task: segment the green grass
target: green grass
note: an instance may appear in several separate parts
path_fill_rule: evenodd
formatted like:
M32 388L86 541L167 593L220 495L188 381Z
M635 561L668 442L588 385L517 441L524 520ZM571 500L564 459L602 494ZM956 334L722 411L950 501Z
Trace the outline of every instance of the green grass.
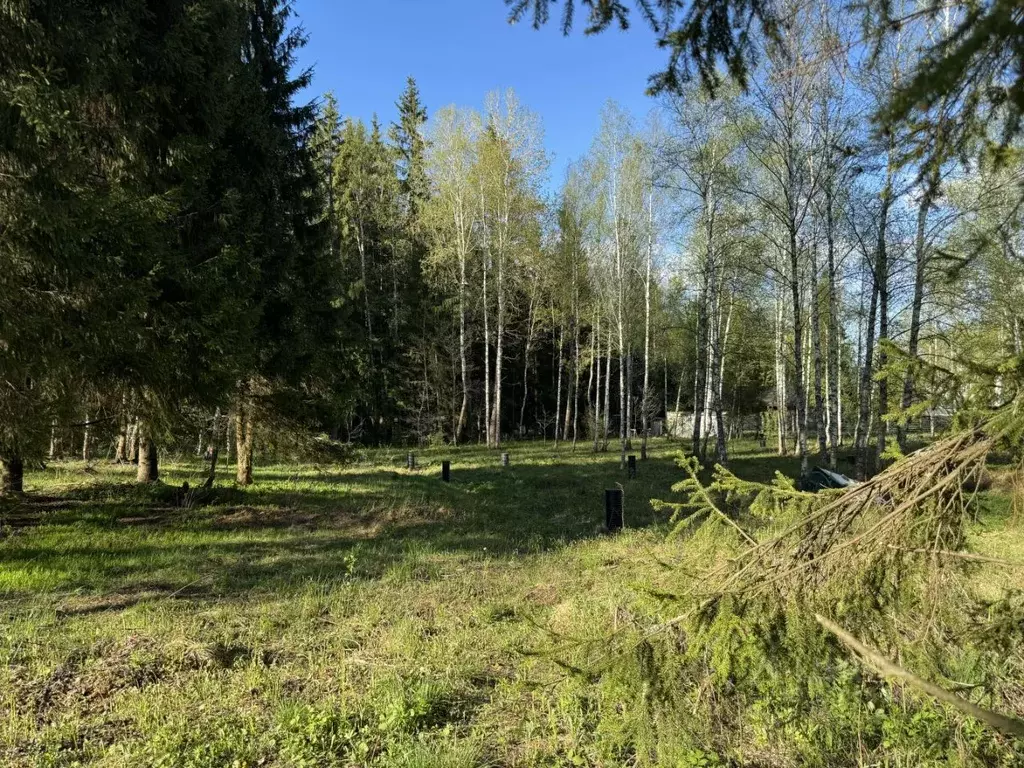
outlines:
M476 448L418 450L418 471L405 471L405 451L369 451L350 466L259 466L253 488L233 489L224 471L213 504L182 504L179 493L134 488L128 468L59 463L26 478L31 501L3 508L0 563L0 766L443 766L622 765L632 761L627 732L644 721L624 683L611 679L597 684L566 675L546 651L567 637L592 637L657 614L658 606L637 586L666 578L659 560L686 561L685 543L665 539L666 521L650 510L649 498L666 498L680 474L673 461L677 446L658 440L635 480L627 480L616 455L535 443L510 446L512 466L501 468L497 453ZM1024 560L1019 531L997 493L975 536L979 549ZM777 468L793 475L796 465L741 445L730 468L744 479L769 479ZM626 532L603 535L603 490L619 484L625 489ZM197 485L203 468L184 462L163 469L168 486ZM978 575L988 589L1011 577L992 566ZM692 749L672 764L701 765L705 758ZM452 459L452 483L440 482L440 459Z

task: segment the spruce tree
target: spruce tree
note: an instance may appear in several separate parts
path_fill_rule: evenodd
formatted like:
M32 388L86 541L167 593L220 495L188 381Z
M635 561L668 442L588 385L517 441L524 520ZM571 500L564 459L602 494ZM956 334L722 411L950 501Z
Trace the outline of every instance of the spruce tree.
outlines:
M428 118L426 108L421 104L418 87L414 79L410 75L407 79L407 84L396 105L398 112L398 120L389 127L389 138L397 154L397 170L401 191L411 218L415 217L429 192L429 184L426 172L425 156L426 144L423 134L423 130Z
M424 403L427 383L422 373L425 363L430 357L439 317L436 304L428 300L428 291L422 267L427 255L426 232L423 222L423 214L430 192L426 164L427 143L423 135L428 113L421 101L416 81L409 76L406 87L397 103L398 117L389 130L389 140L395 156L399 190L397 213L398 229L391 265L392 303L390 309L393 346L395 361L390 383L391 399L401 403ZM422 428L411 421L396 426L406 432L422 432Z
M251 354L238 374L235 404L238 483L250 484L255 437L260 419L279 412L296 412L295 401L314 388L311 379L327 367L322 352L331 348L338 322L336 272L332 266L314 150L317 112L315 104L297 104L297 94L309 84L310 72L293 73L296 52L306 41L300 28L289 27L290 5L280 0L254 0L248 14L247 31L242 58L253 92L249 123L254 126L247 152L247 169L250 180L245 196L246 207L257 215L259 225L250 232L256 269L253 281L237 286L241 294L247 292L253 318Z

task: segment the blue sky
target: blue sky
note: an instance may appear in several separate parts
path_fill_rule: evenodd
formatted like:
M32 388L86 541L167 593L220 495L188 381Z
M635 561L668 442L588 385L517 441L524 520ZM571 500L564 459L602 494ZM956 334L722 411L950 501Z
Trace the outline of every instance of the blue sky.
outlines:
M513 87L522 102L542 117L547 149L554 155L548 182L557 187L568 162L586 152L599 125L600 109L611 98L640 118L655 104L644 92L648 75L662 67L667 55L656 48L653 33L636 17L628 33L612 29L598 36L583 36L584 18L579 18L570 37L562 37L557 8L549 27L536 32L529 23L507 24L507 10L502 0L295 0L294 8L310 39L300 56L299 65L315 67L311 98L333 89L343 114L369 119L375 112L385 124L393 120L395 103L409 74L416 78L429 114L448 104L481 108L486 92Z

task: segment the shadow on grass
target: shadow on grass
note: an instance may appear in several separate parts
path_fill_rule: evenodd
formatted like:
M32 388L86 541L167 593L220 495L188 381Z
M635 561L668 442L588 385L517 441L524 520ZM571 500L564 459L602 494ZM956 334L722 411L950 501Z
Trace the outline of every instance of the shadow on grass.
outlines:
M197 474L197 465L167 467L168 484L143 489L110 477L48 495L47 505L34 513L36 525L26 525L0 541L0 552L9 572L6 580L0 575L0 595L79 590L86 593L112 593L122 598L98 603L95 610L119 610L155 597L228 598L251 592L289 592L316 584L391 577L421 580L441 579L461 561L529 556L603 534L605 488L623 487L627 528L663 527L667 519L650 508L650 498L671 498L670 486L682 477L674 459L680 446L658 440L634 480L627 479L616 452L592 453L587 449L554 451L550 444L511 445L512 466L502 468L498 452L476 448L418 452L419 470L404 470L405 452L392 451L375 457L388 464L289 468L276 466L257 471L255 485L245 489L222 485L207 497L182 495L177 485ZM768 455L751 448L736 450L729 468L745 479L770 480L776 470L791 474L799 470L798 461ZM452 456L451 483L440 480L440 459ZM161 589L139 591L138 584L160 582Z

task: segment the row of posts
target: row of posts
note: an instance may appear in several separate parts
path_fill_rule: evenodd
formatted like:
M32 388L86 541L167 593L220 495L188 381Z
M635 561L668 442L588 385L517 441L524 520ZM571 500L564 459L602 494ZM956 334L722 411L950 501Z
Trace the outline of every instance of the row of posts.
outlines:
M442 460L442 479L445 483L450 481L450 460ZM416 459L413 453L407 454L407 468L410 472L416 470ZM501 463L503 467L508 467L510 463L509 453L505 452L501 454Z
M623 529L623 492L621 488L614 489L606 489L605 494L606 529L611 532ZM637 455L623 455L624 463L629 479L634 479L637 475ZM443 482L450 482L451 476L451 461L443 460L441 464L441 478ZM416 471L416 459L414 454L410 452L407 456L407 470ZM507 468L510 464L510 454L504 451L501 455L501 465Z

